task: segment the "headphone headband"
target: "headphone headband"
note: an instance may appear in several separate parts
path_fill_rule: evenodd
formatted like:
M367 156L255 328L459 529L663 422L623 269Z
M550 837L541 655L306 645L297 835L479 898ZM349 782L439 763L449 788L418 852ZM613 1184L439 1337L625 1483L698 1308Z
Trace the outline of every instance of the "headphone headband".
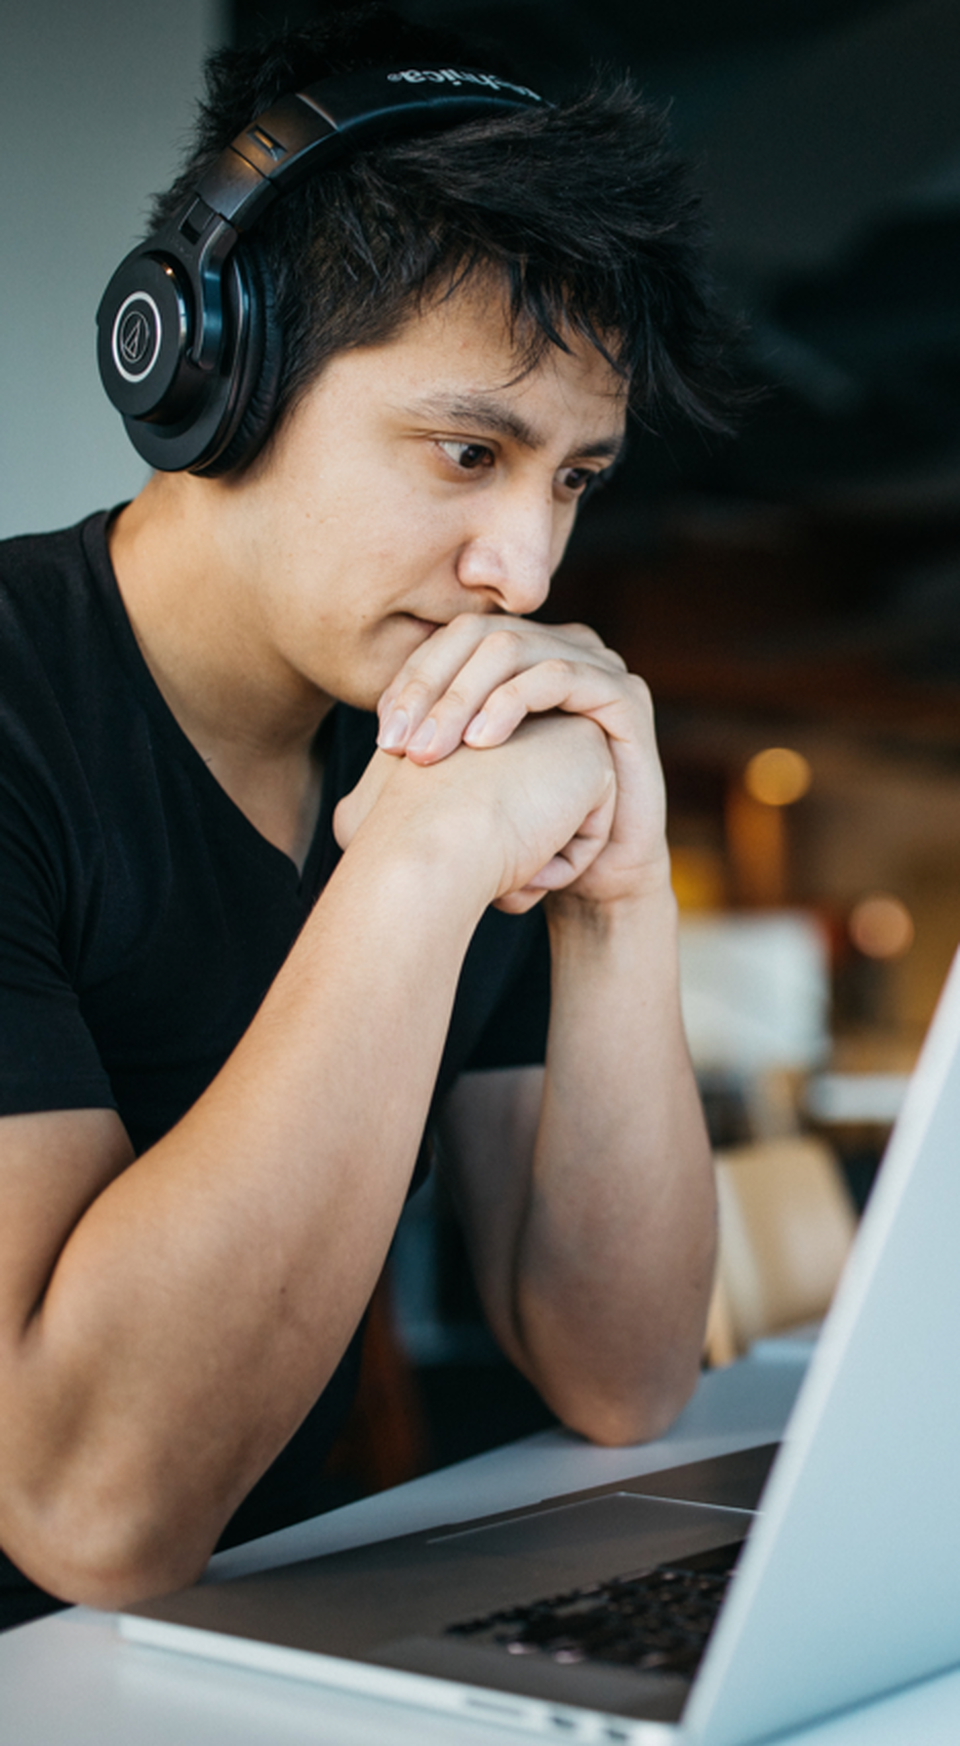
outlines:
M269 430L274 395L269 387L250 439L237 451L235 439L254 395L263 390L260 353L270 346L262 300L234 253L238 238L251 230L276 199L371 142L449 128L490 115L547 106L535 92L489 73L452 67L424 66L369 71L329 78L282 97L259 116L224 150L171 220L128 255L112 278L98 308L98 357L102 381L139 453L155 468L217 473L251 458ZM280 376L277 344L271 374Z
M250 227L277 192L287 192L319 168L326 168L367 142L451 127L491 114L544 104L536 93L490 75L456 69L425 68L361 73L326 79L280 99L238 136L201 183L197 193L242 233Z

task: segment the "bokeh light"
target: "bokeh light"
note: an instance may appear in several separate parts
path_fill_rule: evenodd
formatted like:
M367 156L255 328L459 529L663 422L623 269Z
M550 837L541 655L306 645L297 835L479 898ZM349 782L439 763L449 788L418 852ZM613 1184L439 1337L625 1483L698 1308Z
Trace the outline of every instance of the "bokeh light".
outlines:
M848 928L851 939L860 952L871 958L885 960L900 957L908 951L914 940L914 921L906 905L896 896L886 893L875 893L864 898L856 904L849 917Z
M777 807L787 806L800 799L809 789L812 779L812 771L808 760L797 751L784 747L769 747L755 754L747 764L744 774L744 784L751 797L766 805Z

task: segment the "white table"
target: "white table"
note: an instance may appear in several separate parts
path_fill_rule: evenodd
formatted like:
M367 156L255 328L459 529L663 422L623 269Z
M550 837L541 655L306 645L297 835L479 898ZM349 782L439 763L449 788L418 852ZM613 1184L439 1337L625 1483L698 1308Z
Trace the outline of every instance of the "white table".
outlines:
M408 1746L491 1746L520 1746L531 1737L334 1693L299 1682L141 1647L120 1639L110 1618L77 1607L0 1636L0 1746ZM219 1556L212 1564L208 1581L496 1510L774 1440L781 1432L803 1375L803 1365L766 1356L706 1375L687 1409L666 1438L633 1450L601 1450L563 1433L549 1431ZM905 1740L931 1746L955 1746L960 1736L960 1671L793 1738L813 1746L904 1746Z

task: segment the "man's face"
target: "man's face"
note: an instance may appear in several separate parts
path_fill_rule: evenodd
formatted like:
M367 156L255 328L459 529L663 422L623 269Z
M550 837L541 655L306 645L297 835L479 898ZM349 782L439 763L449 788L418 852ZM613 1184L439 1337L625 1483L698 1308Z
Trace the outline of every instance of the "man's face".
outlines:
M537 368L522 376L496 287L478 281L412 319L390 342L337 354L279 433L266 465L247 481L225 482L242 547L241 569L259 624L293 683L369 709L404 661L436 628L463 612L528 614L542 604L572 528L579 499L591 477L608 467L622 443L625 412L622 384L594 348L572 341L569 355L550 346Z

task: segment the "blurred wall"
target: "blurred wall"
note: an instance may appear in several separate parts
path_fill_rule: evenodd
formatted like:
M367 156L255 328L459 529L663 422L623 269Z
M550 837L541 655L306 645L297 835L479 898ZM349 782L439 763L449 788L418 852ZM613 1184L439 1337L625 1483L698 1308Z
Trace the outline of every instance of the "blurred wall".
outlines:
M220 0L88 0L4 0L0 12L0 57L5 79L0 119L0 235L3 239L0 301L0 536L61 526L137 492L146 475L99 383L95 358L95 311L105 283L121 258L143 233L147 198L172 177L193 109L203 55L225 35Z

